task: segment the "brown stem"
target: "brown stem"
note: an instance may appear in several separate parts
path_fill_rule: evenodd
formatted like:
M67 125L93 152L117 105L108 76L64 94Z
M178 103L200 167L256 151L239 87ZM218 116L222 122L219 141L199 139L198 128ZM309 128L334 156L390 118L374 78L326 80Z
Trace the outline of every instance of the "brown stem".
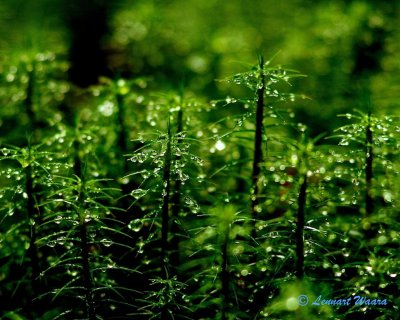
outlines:
M165 187L163 195L162 214L162 226L161 249L161 264L162 272L166 272L165 273L167 277L167 256L168 244L169 222L169 214L171 181L170 182L171 168L171 134L170 125L168 121L167 144L164 161L163 181L165 185L163 186Z
M252 187L253 191L251 197L251 209L253 222L252 235L255 239L256 235L255 221L257 217L259 202L259 188L258 183L261 170L260 169L260 164L263 160L262 149L263 124L264 112L264 103L265 85L264 64L263 58L261 57L259 66L260 70L260 78L261 78L259 87L257 91L256 124L255 134L254 153L252 173Z
M26 97L24 101L26 115L28 116L29 122L29 131L33 131L35 126L35 114L33 108L34 85L35 79L35 66L33 62L32 67L32 69L28 71L28 79L26 91Z
M128 149L127 145L126 132L125 122L124 121L125 107L123 95L122 95L118 93L116 96L117 103L118 109L117 113L118 129L118 144L119 148L122 153L122 154L126 154Z
M223 300L222 307L222 320L226 320L227 318L228 309L229 305L229 284L230 278L229 280L228 259L228 247L229 233L230 229L229 226L227 226L223 241L221 250L222 254L221 276L222 288L222 296Z
M368 216L372 215L373 211L372 185L373 173L373 134L371 128L371 112L369 112L368 117L368 124L366 128L366 169L365 173L366 179L366 199L365 197L366 205L366 215Z
M39 282L40 270L38 250L36 243L37 235L36 225L39 223L39 217L35 209L34 188L33 183L32 172L32 168L29 164L25 169L26 183L27 205L28 218L30 219L30 239L29 254L31 261L32 272L31 277L32 287L35 295L38 295L40 289Z
M88 249L87 228L86 223L83 221L80 226L80 235L81 251L82 257L81 255L83 272L82 276L83 284L85 290L85 296L86 308L87 316L89 320L95 320L96 316L93 295L93 282L90 271L89 253Z
M175 270L179 265L179 245L180 241L179 236L180 229L178 224L179 214L181 211L181 189L182 185L181 180L175 180L174 193L171 199L173 219L173 222L171 230L172 236L170 247L171 247L171 255L170 259L171 265ZM181 108L178 113L177 124L177 133L178 135L183 132L183 112ZM180 163L181 156L177 155L175 158L176 163ZM177 146L179 146L179 141L177 141Z
M307 192L307 174L304 174L298 197L298 209L297 213L296 234L296 255L297 259L296 264L296 275L298 279L302 279L304 275L304 234L305 216L305 212Z
M77 212L80 219L79 235L81 250L82 276L82 280L85 293L86 314L89 320L95 320L96 318L95 305L93 295L93 280L91 276L90 266L89 247L87 232L85 196L86 190L85 174L82 170L82 162L79 153L80 145L77 137L75 137L74 146L74 169L75 173L80 180L80 186L78 198L79 207Z

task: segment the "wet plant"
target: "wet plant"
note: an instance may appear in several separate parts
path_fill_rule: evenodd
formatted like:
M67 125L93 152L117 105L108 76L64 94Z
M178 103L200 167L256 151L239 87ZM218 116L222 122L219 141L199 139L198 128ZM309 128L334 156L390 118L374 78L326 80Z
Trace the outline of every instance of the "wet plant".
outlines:
M126 246L115 241L113 236L117 234L122 235L129 239L129 235L120 230L109 226L118 223L113 218L113 213L119 209L111 206L109 201L119 192L113 188L104 186L105 179L91 178L86 170L86 166L82 163L81 176L54 176L54 191L49 196L47 202L42 206L47 213L41 227L48 230L46 235L38 240L39 246L52 248L53 252L49 267L43 271L43 276L51 280L53 289L43 295L50 295L53 301L68 302L68 304L75 300L76 307L71 309L65 308L60 315L67 318L79 316L89 319L107 318L124 311L132 302L129 298L120 299L132 290L118 281L121 274L128 279L134 270L120 266L117 258L110 254L109 250L110 246Z
M14 284L13 295L20 297L22 289L29 308L23 312L31 312L37 316L42 312L39 301L34 301L42 292L43 280L40 274L47 265L47 261L42 258L43 252L38 246L37 241L42 236L39 227L42 223L43 215L40 204L43 200L43 194L50 190L53 172L67 167L59 161L59 157L53 152L47 150L45 145L29 145L23 148L15 147L3 147L0 159L5 165L2 170L2 175L4 186L1 190L1 197L4 215L1 220L1 226L10 229L4 229L6 248L13 242L20 248L14 255L6 249L4 251L9 253L3 257L10 268L14 267L21 268L21 274ZM14 299L8 302L13 305Z
M179 250L181 239L188 236L185 226L185 216L198 213L200 209L199 204L193 199L188 185L195 185L203 162L192 150L195 139L189 138L190 131L184 130L183 109L189 105L180 99L173 98L170 107L172 111L167 113L167 123L165 132L150 132L141 136L138 141L143 145L129 155L129 159L137 169L125 177L136 182L139 186L130 192L133 200L128 212L136 212L128 226L136 234L137 244L137 254L147 267L144 273L153 284L154 291L145 290L150 297L160 296L163 303L157 302L143 306L145 313L150 312L155 318L158 314L165 318L172 318L188 312L188 307L182 308L181 312L178 306L183 303L182 292L173 293L177 301L171 300L171 291L176 285L181 287L180 281L182 277L179 264L181 257Z
M274 105L278 102L287 101L293 101L298 97L305 97L291 93L283 92L282 87L283 84L290 84L291 79L302 75L292 70L286 69L279 67L270 67L271 60L265 63L263 57L259 57L259 65L250 71L234 75L226 80L233 83L245 86L251 90L254 95L252 98L238 99L226 99L226 104L237 103L243 103L247 109L250 105L254 105L254 110L250 109L250 114L245 117L254 116L254 145L252 161L251 186L250 187L251 213L254 224L261 212L260 200L267 191L261 188L262 184L263 186L261 165L266 159L264 155L267 151L268 147L269 132L265 129L270 126L271 122L267 124L265 115L275 118L279 117L282 125L286 123L277 109ZM256 238L256 229L254 225L251 237ZM273 126L280 125L276 121L272 121ZM238 122L239 126L243 126L243 119ZM273 128L268 129L273 133Z
M0 157L0 295L4 319L235 319L345 319L353 317L397 317L396 298L393 293L398 291L398 198L399 189L398 144L399 127L398 118L371 110L348 113L338 118L344 123L327 139L312 135L313 128L299 123L297 105L304 96L293 94L290 85L301 74L260 59L257 65L226 79L232 95L204 104L205 99L182 88L179 92L160 90L143 78L102 78L99 84L86 89L71 88L63 82L54 55L45 54L24 57L20 62L2 65L4 88L0 88L0 98L8 107L0 111L4 128ZM306 293L311 301L321 295L334 298L359 294L374 298L385 298L392 303L390 310L373 305L346 308L333 306L315 308L299 306L297 297ZM13 127L20 115L22 125Z
M346 149L350 149L347 153L349 156L342 157L341 163L349 162L349 167L340 166L336 169L340 176L348 177L353 185L353 191L348 193L352 197L349 199L343 195L342 202L354 206L358 206L360 211L364 217L362 229L376 233L370 229L373 228L372 220L377 211L374 207L380 202L389 209L396 205L396 200L393 189L397 170L394 161L397 156L397 145L398 119L390 116L378 116L373 114L371 110L366 113L355 109L355 113L348 113L341 116L354 122L344 126L336 130L334 137L340 138L339 145Z

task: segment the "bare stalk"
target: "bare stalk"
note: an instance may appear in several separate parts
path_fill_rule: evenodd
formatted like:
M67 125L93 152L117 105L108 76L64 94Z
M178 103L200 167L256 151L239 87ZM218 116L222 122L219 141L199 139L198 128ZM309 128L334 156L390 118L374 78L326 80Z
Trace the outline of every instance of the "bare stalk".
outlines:
M90 267L88 247L87 230L87 224L83 221L80 226L80 240L82 256L82 263L83 273L82 275L83 285L85 289L85 296L86 308L87 316L89 320L95 320L96 316L93 295L93 282L90 271Z
M118 136L118 144L119 148L122 153L122 154L126 154L128 149L127 145L126 132L126 126L124 121L125 109L125 105L123 95L119 93L116 94L116 98L118 109L117 114Z
M32 287L35 295L39 294L40 287L39 284L40 269L38 249L36 244L37 236L37 232L36 227L39 223L39 217L38 212L35 208L34 190L32 172L32 167L33 166L29 165L25 168L25 172L27 201L26 205L28 216L30 220L30 238L29 255L31 262L32 273L31 276ZM31 151L29 147L29 154Z
M373 157L374 159L373 150L373 133L371 129L371 111L368 114L368 121L366 129L366 167L365 171L366 183L366 192L365 199L366 211L366 215L368 216L372 215L373 211L372 185L373 173Z
M264 64L263 58L261 56L259 65L260 71L260 84L257 90L256 124L255 135L254 152L252 174L252 184L253 192L251 200L251 208L253 223L254 225L256 220L258 211L259 203L259 188L258 183L261 170L260 169L260 164L263 160L262 149L263 123L264 113L264 103L265 85ZM253 225L252 235L255 239L256 235L256 229Z
M25 111L27 116L29 120L29 131L33 131L35 126L35 114L33 108L34 101L33 95L34 97L34 93L35 71L35 65L36 64L32 63L32 69L28 70L28 80L26 90L26 98L24 99Z
M79 153L79 142L76 136L75 138L74 145L74 169L75 173L80 180L80 187L78 199L78 215L80 218L79 233L79 237L81 249L82 277L83 286L85 291L85 296L86 312L88 320L96 320L95 305L93 295L93 280L91 274L89 251L89 245L87 231L85 196L86 192L85 175L82 171L82 162Z
M162 208L162 225L161 248L161 266L163 270L167 274L167 251L169 246L168 242L169 224L169 213L170 199L171 183L170 179L171 173L171 163L172 159L171 144L171 134L170 125L168 121L167 138L167 143L164 161L163 179L164 185L163 199Z
M225 232L223 241L221 249L222 255L221 275L222 289L222 297L223 301L222 306L222 320L226 320L227 319L227 315L229 308L229 282L230 280L228 266L229 266L228 259L228 249L229 233L230 229L228 224Z
M296 264L296 275L298 279L302 279L304 275L304 234L305 216L305 212L307 192L307 174L304 174L302 183L301 184L298 199L297 221L296 226L296 255L297 259Z
M181 186L182 188L181 180L175 180L174 190L175 188L174 193L171 199L173 220L171 231L173 236L171 240L171 265L175 270L179 265L179 236L178 236L180 229L178 224L179 214L181 210ZM177 135L183 132L183 112L181 108L178 112L177 125ZM178 164L182 156L176 154L175 160ZM176 142L179 147L179 140Z

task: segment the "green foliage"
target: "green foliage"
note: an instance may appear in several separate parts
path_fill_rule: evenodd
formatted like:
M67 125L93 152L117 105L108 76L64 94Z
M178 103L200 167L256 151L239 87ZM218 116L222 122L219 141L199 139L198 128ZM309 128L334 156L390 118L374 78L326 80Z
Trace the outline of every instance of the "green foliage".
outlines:
M395 37L381 21L394 18L389 8L374 2L356 1L306 2L286 1L279 7L234 1L230 3L194 1L120 1L109 14L112 31L101 40L109 60L107 77L101 77L96 85L80 89L67 80L68 63L63 41L56 40L65 30L56 30L38 31L39 23L29 20L21 28L32 26L42 42L24 46L24 35L15 38L0 61L0 127L0 301L1 319L306 319L344 319L359 318L394 319L398 317L399 265L399 122L395 112L384 114L379 110L397 106L393 98L381 99L385 92L394 92L391 84L382 91L380 68L398 68L398 62L385 54L395 47ZM257 66L246 66L243 72L227 61L253 59L254 48L268 46L271 41L284 49L282 55L311 75L306 78L296 71L259 58ZM353 299L357 295L373 301L385 299L387 305L370 304L342 306L311 304L319 299ZM364 105L360 87L369 92L376 109ZM0 4L0 26L3 12L16 13L11 1ZM289 31L283 38L269 30L270 23ZM358 100L363 111L345 112ZM304 19L293 20L296 7ZM300 91L310 92L315 99L311 100ZM305 37L315 33L314 42ZM339 108L344 114L333 118ZM48 8L57 12L57 3ZM295 42L308 47L307 52ZM302 303L305 294L309 305ZM228 28L223 20L232 22Z

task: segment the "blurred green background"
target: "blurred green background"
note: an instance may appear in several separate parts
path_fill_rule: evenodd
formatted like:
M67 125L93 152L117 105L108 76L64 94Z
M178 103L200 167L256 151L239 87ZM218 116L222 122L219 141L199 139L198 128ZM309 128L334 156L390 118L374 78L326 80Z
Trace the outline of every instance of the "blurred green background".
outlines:
M228 1L206 0L115 0L58 1L44 0L36 1L4 0L0 3L0 72L5 73L10 61L30 52L54 52L71 64L67 76L75 84L85 87L96 83L99 76L116 77L121 75L127 77L150 75L159 89L179 88L183 84L186 89L210 100L226 96L232 88L214 80L248 69L244 64L255 64L260 53L267 59L274 57L272 64L280 64L295 69L308 76L295 82L293 91L305 94L312 99L296 102L294 109L298 120L307 124L317 133L330 130L337 125L336 115L357 108L363 108L367 97L378 113L397 114L399 103L399 78L400 60L398 56L400 41L399 1L347 0L294 0L276 1L272 0L256 1L234 0Z

